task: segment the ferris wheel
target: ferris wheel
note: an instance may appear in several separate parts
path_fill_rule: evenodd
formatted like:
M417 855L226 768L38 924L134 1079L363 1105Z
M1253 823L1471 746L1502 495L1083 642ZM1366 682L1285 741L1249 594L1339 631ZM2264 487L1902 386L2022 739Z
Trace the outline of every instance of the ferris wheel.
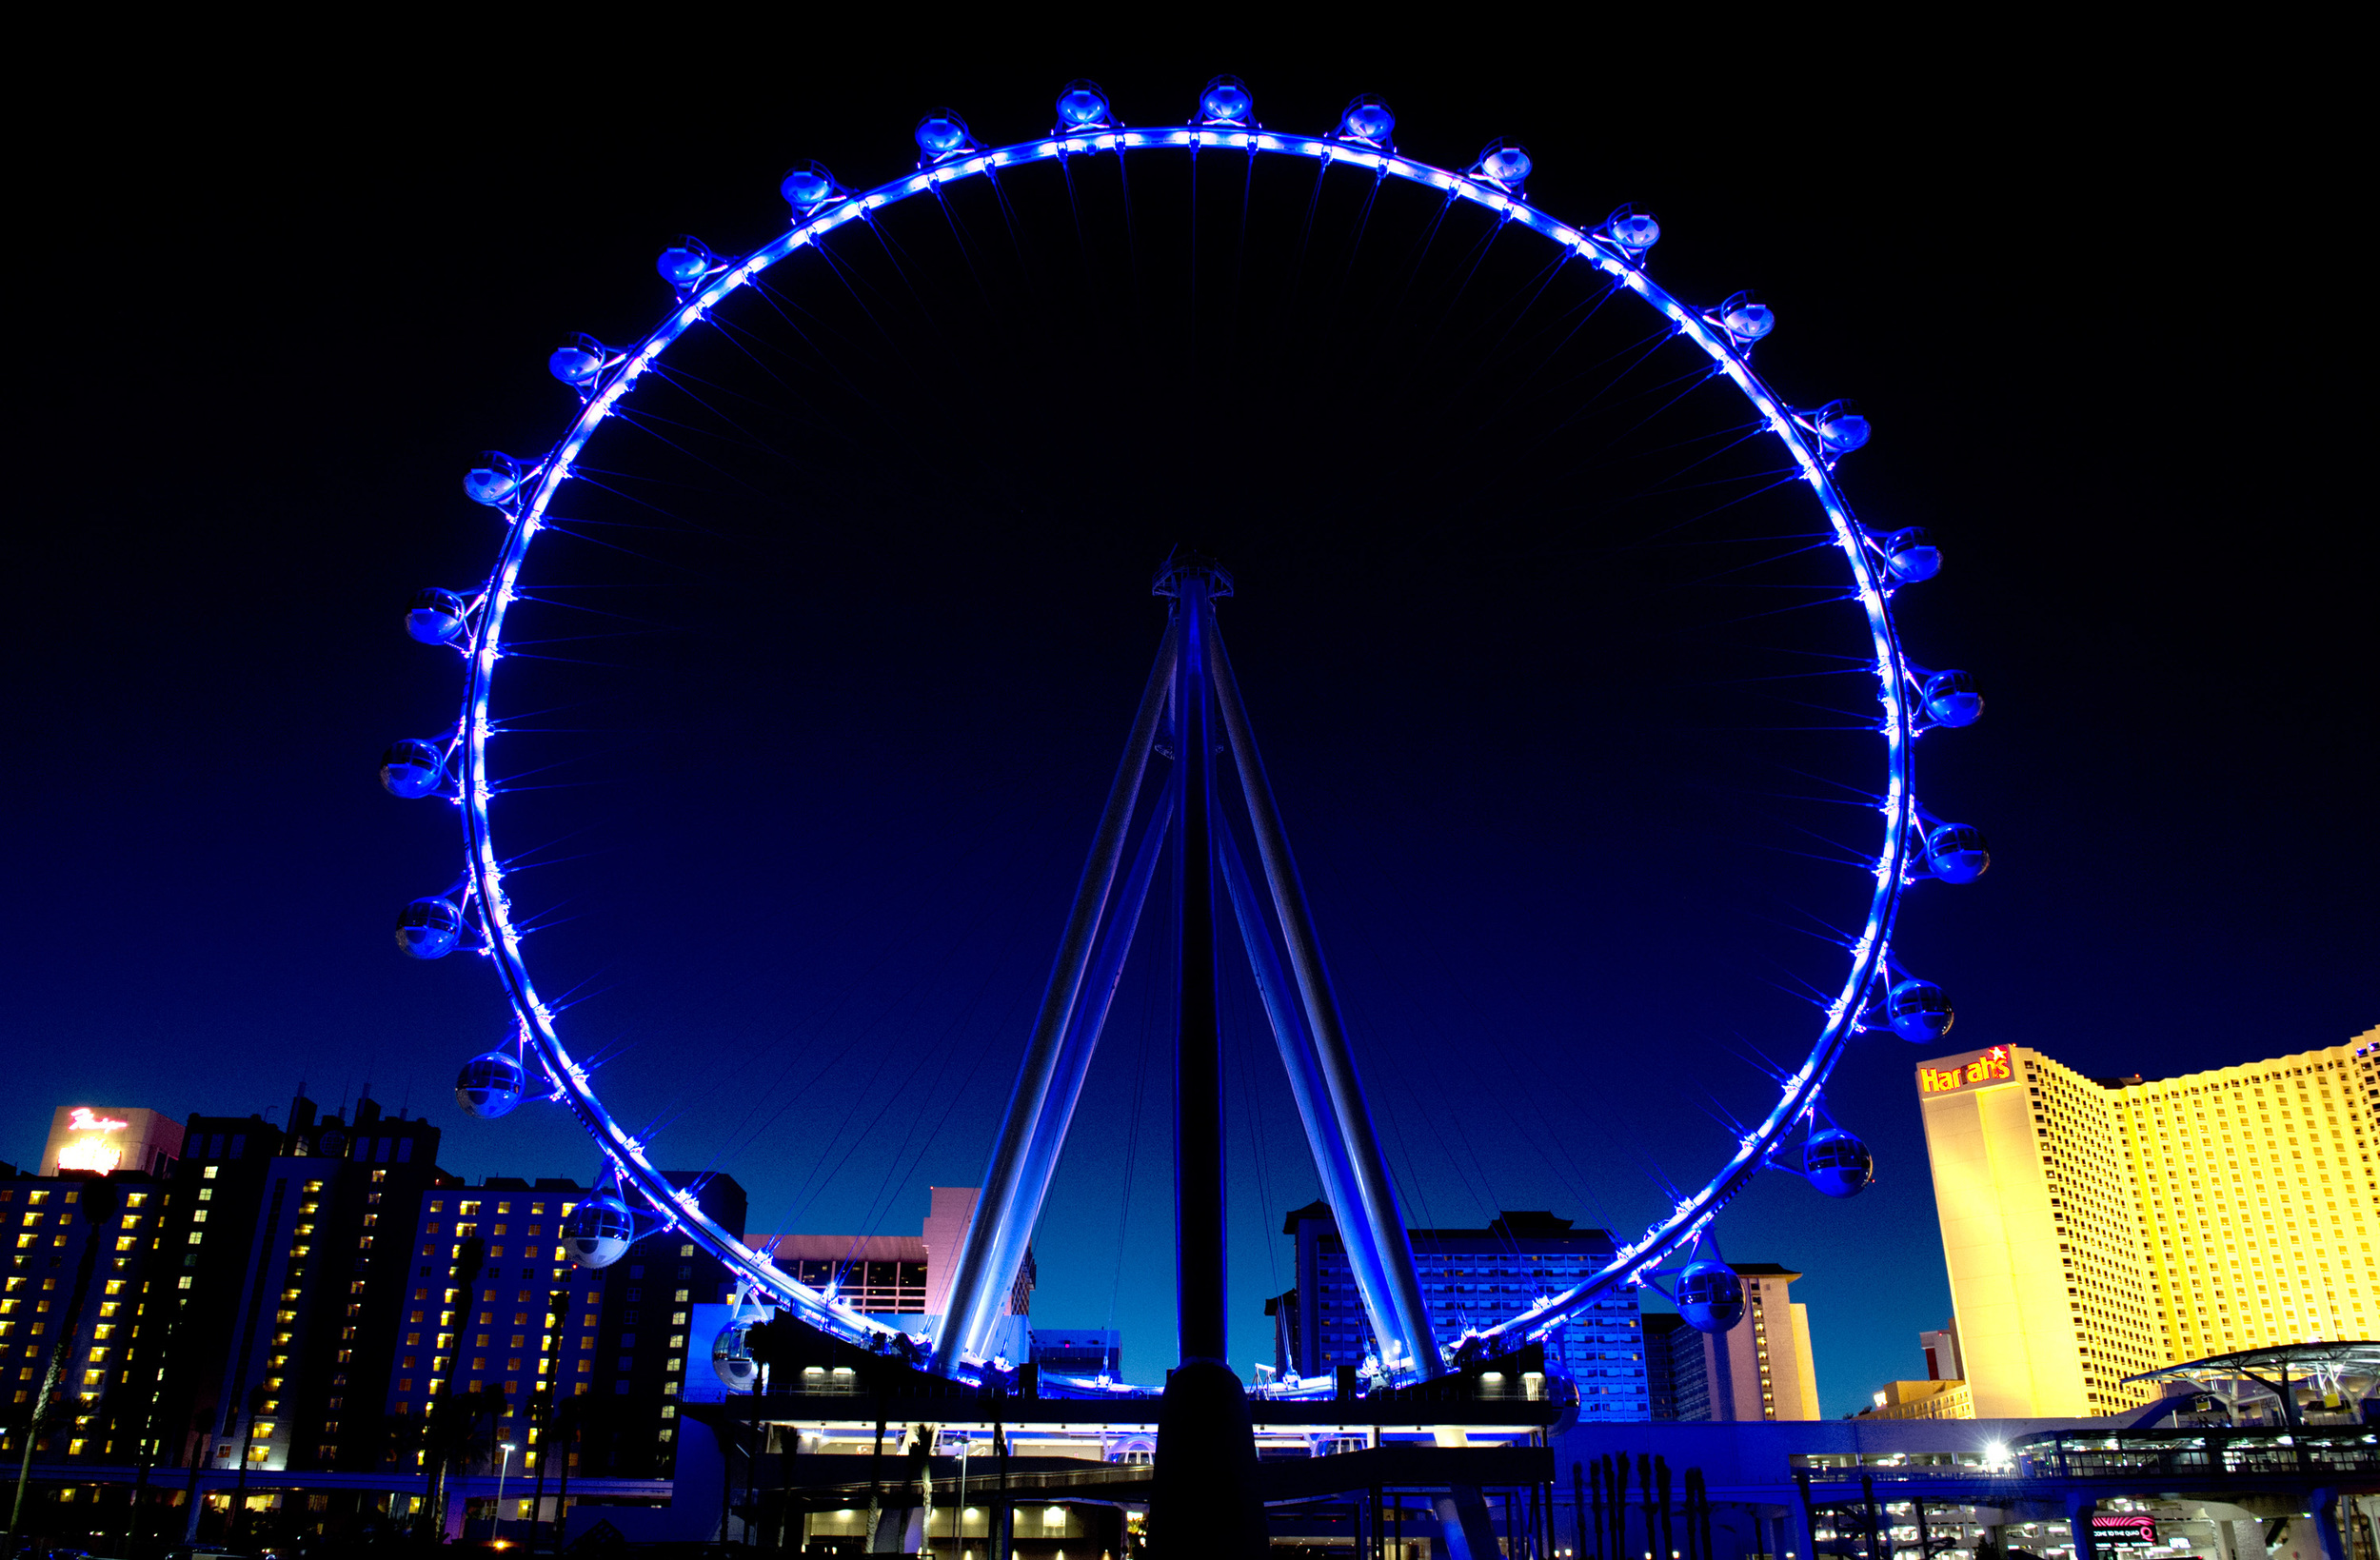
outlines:
M1982 835L1920 805L1914 765L1921 736L1978 720L1983 701L1966 672L1922 667L1903 650L1894 598L1938 573L1943 556L1924 527L1863 524L1837 484L1838 465L1868 443L1870 425L1848 401L1791 402L1753 364L1778 317L1749 292L1688 304L1653 275L1659 223L1625 206L1593 227L1569 224L1529 203L1530 155L1499 140L1460 168L1402 154L1387 104L1359 97L1325 134L1265 129L1242 83L1218 77L1185 126L1130 126L1091 83L1066 88L1050 135L989 146L946 109L918 122L916 170L856 191L815 164L785 175L786 229L739 255L681 239L656 264L673 300L650 330L623 346L580 335L548 364L577 406L543 454L486 457L462 485L499 527L493 564L476 587L423 589L405 620L413 639L459 655L462 708L447 732L392 744L380 770L389 793L455 805L465 852L451 887L410 900L396 921L399 950L419 960L469 952L493 967L511 1012L513 1037L463 1065L457 1097L486 1119L544 1098L572 1115L604 1158L607 1184L572 1214L564 1245L583 1267L607 1266L644 1231L673 1227L807 1325L969 1381L995 1370L982 1342L1000 1285L1031 1234L1072 1109L1042 1106L1055 1054L1104 1021L1094 963L1118 918L1138 918L1161 823L1128 871L1121 818L1145 805L1136 764L1226 752L1241 776L1262 875L1223 854L1220 872L1284 953L1269 975L1286 1057L1297 1031L1318 1099L1339 1089L1337 1124L1313 1125L1325 1190L1343 1229L1370 1233L1358 1276L1385 1374L1407 1381L1550 1333L1602 1296L1650 1285L1703 1330L1726 1330L1742 1314L1742 1290L1715 1246L1714 1220L1763 1171L1790 1172L1834 1198L1869 1185L1871 1152L1826 1111L1829 1077L1862 1033L1932 1044L1952 1027L1950 997L1894 957L1902 897L1920 882L1967 883L1990 864ZM1220 706L1217 731L1184 736L1180 665L1195 641L1207 663L1222 659L1215 604L1233 582L1202 558L1178 557L1159 578L1171 616L1125 758L1133 787L1112 797L1038 1027L994 1164L943 1335L915 1337L790 1274L723 1228L660 1171L649 1134L598 1090L588 1037L571 1034L513 888L526 858L508 830L533 798L499 756L555 694L513 701L506 690L557 637L523 631L524 607L630 622L638 614L569 600L570 589L629 589L652 557L622 539L637 516L711 537L730 504L781 510L833 502L861 516L876 476L932 465L943 437L937 415L884 414L892 444L820 449L823 401L883 414L888 397L836 353L919 294L930 241L982 308L980 366L1012 361L1045 322L1014 317L1067 288L1054 267L1003 293L997 226L1031 279L1036 210L1072 214L1079 267L1138 321L1156 272L1153 209L1178 186L1189 189L1186 342L1218 326L1248 282L1259 180L1308 180L1302 227L1288 224L1279 329L1367 330L1296 292L1299 271L1328 268L1316 213L1345 191L1343 294L1374 251L1387 252L1380 295L1406 305L1435 256L1451 254L1455 297L1496 266L1512 278L1469 324L1479 366L1532 331L1539 342L1510 401L1548 400L1462 460L1573 466L1625 489L1622 574L1654 557L1633 599L1695 602L1697 631L1675 656L1675 704L1811 679L1859 697L1799 698L1825 724L1758 726L1767 771L1807 773L1829 817L1859 820L1800 854L1841 878L1840 909L1795 932L1826 959L1789 974L1800 1030L1759 1022L1773 1051L1762 1102L1592 1279L1506 1315L1471 1318L1458 1348L1440 1346L1410 1304L1412 1254L1278 813L1239 687L1230 669L1200 671ZM1086 230L1105 201L1132 224L1104 277ZM539 577L538 562L569 551L615 571L593 585ZM1102 380L1047 416L1054 428L1136 391ZM1720 663L1782 614L1804 642L1761 647L1730 677ZM1742 815L1808 846L1821 832L1766 800ZM653 496L669 484L727 494L692 518ZM1423 425L1379 433L1384 447L1425 447L1446 435ZM889 329L864 351L894 360L916 350ZM668 471L637 473L638 448L663 449ZM1243 426L1277 415L1254 402L1230 412ZM1743 604L1763 589L1788 600L1775 614ZM922 331L947 329L949 316L919 304Z

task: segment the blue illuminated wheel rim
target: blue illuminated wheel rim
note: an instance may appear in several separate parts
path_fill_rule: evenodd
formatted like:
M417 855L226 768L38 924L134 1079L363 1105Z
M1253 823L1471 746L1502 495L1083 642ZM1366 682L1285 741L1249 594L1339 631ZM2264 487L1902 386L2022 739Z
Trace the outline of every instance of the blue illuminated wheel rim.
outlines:
M1687 306L1651 277L1644 265L1658 225L1625 208L1592 231L1561 222L1524 201L1527 154L1497 142L1465 173L1403 157L1385 143L1392 121L1377 99L1357 99L1337 136L1277 135L1248 124L1245 89L1221 77L1201 99L1208 122L1183 128L1113 128L1078 83L1061 105L1066 132L998 148L979 148L959 117L942 109L921 120L916 136L926 156L919 171L854 194L816 168L788 175L783 188L796 214L787 232L740 259L724 259L689 242L662 257L678 303L634 346L613 351L585 337L554 354L551 371L580 393L582 409L545 457L523 463L495 455L465 484L472 499L503 511L509 524L495 565L473 602L427 592L407 622L416 638L462 649L467 673L451 764L467 853L462 896L518 1021L518 1050L592 1137L626 1193L723 1262L745 1283L823 1331L862 1342L895 1331L799 1282L708 1218L690 1190L671 1185L598 1096L529 972L490 820L490 698L524 563L588 443L674 345L768 268L884 207L1006 169L1077 156L1225 151L1347 165L1475 205L1607 275L1708 356L1780 444L1825 517L1844 567L1844 590L1865 616L1885 754L1880 820L1864 924L1849 938L1844 972L1802 1060L1724 1164L1583 1285L1482 1333L1490 1341L1542 1337L1594 1297L1642 1283L1695 1253L1717 1214L1800 1133L1820 1126L1820 1095L1854 1034L1927 1008L1891 966L1889 949L1903 889L1917 877L1980 872L1981 840L1922 814L1914 795L1914 739L1927 725L1966 725L1980 706L1960 673L1927 674L1904 658L1890 606L1895 587L1934 573L1940 557L1924 532L1868 533L1835 482L1835 463L1867 440L1868 425L1846 402L1800 412L1754 370L1749 351L1773 323L1768 310L1740 294L1709 310ZM415 753L401 772L416 796L444 780L446 770ZM1928 828L1947 838L1940 873L1928 866Z

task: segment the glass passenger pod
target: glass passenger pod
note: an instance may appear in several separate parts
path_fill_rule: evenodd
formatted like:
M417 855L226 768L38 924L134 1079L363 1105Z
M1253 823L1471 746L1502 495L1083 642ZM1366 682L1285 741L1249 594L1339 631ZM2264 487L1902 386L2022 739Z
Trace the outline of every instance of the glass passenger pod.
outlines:
M482 456L482 464L467 472L463 484L466 494L474 502L490 507L504 507L515 502L526 479L525 469L519 461L499 451L488 451Z
M682 301L697 289L705 279L724 267L724 263L705 245L691 236L682 236L674 245L661 251L656 261L656 271L671 287L676 297Z
M1640 262L1645 254L1659 241L1661 234L1659 224L1651 214L1636 212L1631 206L1623 205L1608 216L1601 231L1603 236L1624 252L1630 259Z
M1838 458L1861 447L1870 440L1872 429L1869 421L1857 412L1854 403L1848 400L1835 400L1800 419L1816 435L1829 459Z
M1252 125L1253 99L1244 83L1235 76L1219 75L1209 83L1200 96L1198 123L1202 126L1220 128L1247 128Z
M1874 1155L1862 1139L1841 1128L1829 1128L1813 1134L1805 1144L1802 1159L1803 1175L1823 1195L1839 1198L1854 1196L1865 1190L1873 1178Z
M714 1372L728 1392L753 1392L761 1383L761 1360L751 1346L751 1329L774 1318L774 1310L741 1297L713 1339L710 1358Z
M1390 138L1396 124L1395 116L1383 100L1375 95L1363 94L1353 100L1343 111L1337 137L1381 150L1394 150Z
M920 119L913 134L921 152L921 167L935 166L980 149L962 119L948 109L933 110Z
M405 622L407 634L417 642L427 644L448 643L462 633L467 620L468 608L462 595L448 590L429 586L416 593L407 612Z
M455 1092L458 1104L472 1117L493 1120L509 1114L526 1098L529 1083L527 1071L512 1052L496 1049L472 1057L464 1064L457 1076Z
M404 740L391 744L381 756L379 774L381 785L392 796L404 799L417 799L437 793L448 780L442 749L426 741Z
M1991 859L1986 840L1980 830L1968 824L1945 823L1928 832L1925 841L1926 859L1934 876L1942 881L1954 883L1972 882L1989 869Z
M635 1238L634 1218L625 1202L611 1195L599 1195L579 1202L563 1224L563 1246L572 1262L585 1269L604 1269L618 1261Z
M1517 199L1523 197L1525 181L1532 169L1532 161L1524 148L1499 138L1484 148L1469 171L1474 176L1494 184Z
M1946 993L1938 984L1906 977L1892 985L1886 1000L1886 1018L1893 1032L1912 1043L1929 1043L1940 1040L1953 1029L1955 1014Z
M1739 1276L1724 1261L1707 1260L1689 1264L1677 1281L1675 1293L1679 1314L1689 1325L1705 1333L1725 1333L1741 1319L1744 1309L1744 1293Z
M1775 312L1771 307L1755 300L1749 291L1739 291L1727 298L1714 314L1715 321L1730 337L1739 348L1748 347L1772 332L1775 323Z
M1902 583L1918 583L1932 578L1939 573L1943 561L1941 550L1934 542L1929 531L1922 527L1910 527L1874 538L1875 545L1895 580Z
M451 900L437 897L426 897L409 901L399 914L394 931L398 949L407 957L426 960L443 958L453 951L460 939L464 924L462 912Z
M792 207L794 221L802 221L843 193L842 188L823 164L813 161L803 168L789 169L781 180L780 192Z
M582 333L549 355L548 367L554 377L578 391L583 399L591 393L605 369L614 359L613 354L593 337Z
M1053 134L1063 135L1111 128L1108 97L1097 84L1088 80L1079 79L1068 84L1056 101L1057 123Z
M732 1319L715 1334L711 1351L711 1367L724 1387L730 1392L750 1392L759 1385L760 1365L748 1351L747 1338L751 1321Z
M1961 727L1974 723L1983 713L1984 701L1971 674L1963 670L1952 669L1930 674L1924 679L1921 695L1928 717L1943 726Z

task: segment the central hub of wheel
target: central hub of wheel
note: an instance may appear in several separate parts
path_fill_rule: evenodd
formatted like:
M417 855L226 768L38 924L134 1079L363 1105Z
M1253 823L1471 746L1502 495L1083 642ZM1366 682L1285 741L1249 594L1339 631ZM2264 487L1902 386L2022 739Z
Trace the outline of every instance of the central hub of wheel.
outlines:
M1214 559L1185 546L1177 546L1160 566L1153 580L1153 594L1169 597L1180 597L1182 583L1193 580L1202 583L1209 600L1233 595L1233 577Z

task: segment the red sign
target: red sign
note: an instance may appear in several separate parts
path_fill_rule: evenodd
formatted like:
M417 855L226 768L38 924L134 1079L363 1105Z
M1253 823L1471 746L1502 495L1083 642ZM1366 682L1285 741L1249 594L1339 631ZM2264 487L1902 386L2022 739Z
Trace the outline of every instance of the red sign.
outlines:
M1916 1075L1919 1091L1923 1095L1949 1093L1980 1084L2012 1080L2013 1076L2010 1049L2004 1045L1963 1056L1948 1058L1919 1067Z
M2123 1512L2119 1513L2094 1513L2090 1520L2093 1546L2132 1547L2153 1546L2157 1541L2155 1522L2152 1514L2144 1512Z

